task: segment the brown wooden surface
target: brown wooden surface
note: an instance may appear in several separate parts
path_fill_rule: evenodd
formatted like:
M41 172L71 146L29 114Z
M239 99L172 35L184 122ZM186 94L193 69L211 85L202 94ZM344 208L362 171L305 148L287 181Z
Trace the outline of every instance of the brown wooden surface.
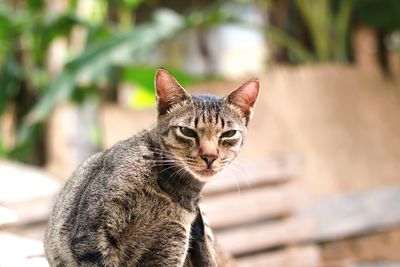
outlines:
M51 206L53 202L53 197L43 197L41 198L36 198L29 201L25 201L17 203L12 203L4 205L10 210L13 211L13 214L16 215L17 220L12 222L8 222L0 223L0 230L6 231L9 233L15 234L22 237L34 240L43 240L48 218L51 210Z
M203 202L204 206L209 218L210 224L213 228L217 229L229 226L249 223L278 216L290 214L300 205L305 197L302 190L296 186L290 185L282 185L271 187L259 187L244 191L217 195L213 197L205 198Z
M314 245L306 245L308 246L303 246L286 249L276 252L265 253L241 258L237 260L238 267L318 267L321 265L321 261L318 247Z
M6 204L5 207L13 211L17 216L17 221L9 224L0 225L0 228L5 228L9 226L21 226L26 225L46 222L48 219L53 201L53 197L45 197L32 199L28 201L24 201L16 203Z
M238 166L221 174L218 180L207 185L205 189L205 197L203 201L210 224L215 230L218 241L225 250L236 257L238 266L253 266L290 267L294 266L303 267L317 267L320 262L319 252L316 246L304 246L297 244L309 239L313 235L312 222L305 219L297 219L292 216L305 202L308 197L295 178L299 170L300 160L295 156L287 156L260 160Z
M214 179L207 184L206 185L203 192L205 196L213 195L230 191L240 191L241 189L245 190L257 187L287 182L295 178L300 166L300 160L298 156L294 155L290 155L286 156L278 156L267 158L263 158L249 162L244 163L239 159L229 167L223 171Z
M312 222L305 220L298 220L289 218L285 220L280 220L273 222L264 222L251 225L245 225L227 230L217 232L219 243L228 251L234 255L239 255L255 251L266 250L279 246L284 246L297 243L308 239L312 236Z
M367 262L360 262L358 259L354 258L353 259L341 260L336 260L336 261L327 263L325 262L319 267L400 267L400 262L377 261Z
M311 205L299 211L297 217L306 218L315 221L314 236L311 238L315 241L329 241L372 233L395 227L400 225L400 186L394 187L385 187L369 191L343 194L332 197L317 200Z
M363 236L349 238L332 242L327 242L322 244L321 247L322 258L327 262L340 260L344 261L350 259L358 259L359 261L370 262L377 261L400 262L400 226L392 230L387 230L382 232L370 234Z

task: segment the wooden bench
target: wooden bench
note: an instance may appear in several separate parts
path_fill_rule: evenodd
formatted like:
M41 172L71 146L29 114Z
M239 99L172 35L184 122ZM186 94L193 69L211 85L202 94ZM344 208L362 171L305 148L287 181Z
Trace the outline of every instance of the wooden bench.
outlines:
M43 246L42 240L49 215L53 198L55 194L59 189L60 185L55 178L37 168L21 164L5 161L0 161L0 262L0 266L5 267L21 266L40 267L47 267L48 263L44 257Z
M239 267L400 267L400 186L375 189L365 192L350 193L309 201L301 179L298 175L301 163L296 156L284 156L255 161L228 169L217 179L207 185L204 191L204 205L211 225L214 229L217 239L223 248L233 255ZM53 184L51 177L38 177L36 172L29 182L39 184L44 188L48 181L48 189L40 195L23 195L21 199L8 200L2 198L7 194L14 196L11 190L19 190L18 181L14 183L14 187L5 179L1 188L3 193L0 198L0 247L3 255L8 257L0 257L0 266L14 266L18 260L26 266L47 266L45 259L40 255L42 250L41 242L48 217L53 194L58 187ZM0 174L15 176L19 173L6 172L0 168ZM32 174L32 170L18 165L18 168ZM16 262L11 262L14 257Z
M400 185L391 187L383 187L362 192L355 192L337 195L316 200L312 203L298 212L296 217L301 218L307 218L313 221L313 230L309 240L319 244L322 259L325 267L400 267Z
M295 217L296 211L306 203L307 195L298 178L300 160L294 156L287 156L258 160L233 169L229 169L221 173L220 177L206 186L204 193L205 197L203 203L211 226L215 231L217 239L223 248L233 255L239 267L269 266L274 267L315 267L321 264L319 249L315 244L304 242L311 236L312 228L312 223L309 219Z
M300 162L294 156L272 159L265 159L249 164L244 164L234 172L224 172L219 179L205 187L204 205L210 222L220 243L236 259L238 267L255 267L259 266L278 267L356 267L364 266L373 267L385 267L400 266L400 205L400 186L380 188L363 192L349 193L307 201L307 195L298 176ZM246 172L247 182L239 178Z

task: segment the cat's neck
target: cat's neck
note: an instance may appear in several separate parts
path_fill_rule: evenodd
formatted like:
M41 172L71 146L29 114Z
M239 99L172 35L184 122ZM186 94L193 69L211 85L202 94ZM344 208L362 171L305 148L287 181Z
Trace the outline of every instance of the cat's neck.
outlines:
M159 186L163 191L171 196L173 200L179 203L186 209L194 211L195 210L200 199L200 194L203 187L205 184L199 181L186 171L185 170L183 174L180 170L180 167L169 165L163 166L157 166L158 173L157 182Z
M153 133L153 141L152 146L155 151L154 155L156 159L155 169L158 175L157 178L157 185L174 200L179 203L186 209L194 211L196 209L204 183L195 178L194 176L180 166L174 165L168 157L166 153L161 153L162 149L158 139Z

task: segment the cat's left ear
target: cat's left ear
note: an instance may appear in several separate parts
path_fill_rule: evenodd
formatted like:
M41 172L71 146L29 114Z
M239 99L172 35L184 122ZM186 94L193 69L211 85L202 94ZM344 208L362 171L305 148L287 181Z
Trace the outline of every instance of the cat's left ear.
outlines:
M253 109L259 93L260 84L257 79L251 79L240 86L236 89L229 93L225 98L228 103L231 104L240 109L247 121L250 120L253 114Z
M191 98L190 94L183 88L169 72L162 68L159 68L156 73L155 78L155 82L157 105L159 115L162 115L168 112L169 109L174 105L184 100Z

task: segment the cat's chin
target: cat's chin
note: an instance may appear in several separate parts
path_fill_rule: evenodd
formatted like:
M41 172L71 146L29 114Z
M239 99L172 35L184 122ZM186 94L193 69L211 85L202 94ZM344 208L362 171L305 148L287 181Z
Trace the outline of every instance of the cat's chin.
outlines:
M212 178L216 176L218 172L217 170L209 169L205 169L201 170L191 171L192 175L197 179L202 182L207 182L211 180Z

